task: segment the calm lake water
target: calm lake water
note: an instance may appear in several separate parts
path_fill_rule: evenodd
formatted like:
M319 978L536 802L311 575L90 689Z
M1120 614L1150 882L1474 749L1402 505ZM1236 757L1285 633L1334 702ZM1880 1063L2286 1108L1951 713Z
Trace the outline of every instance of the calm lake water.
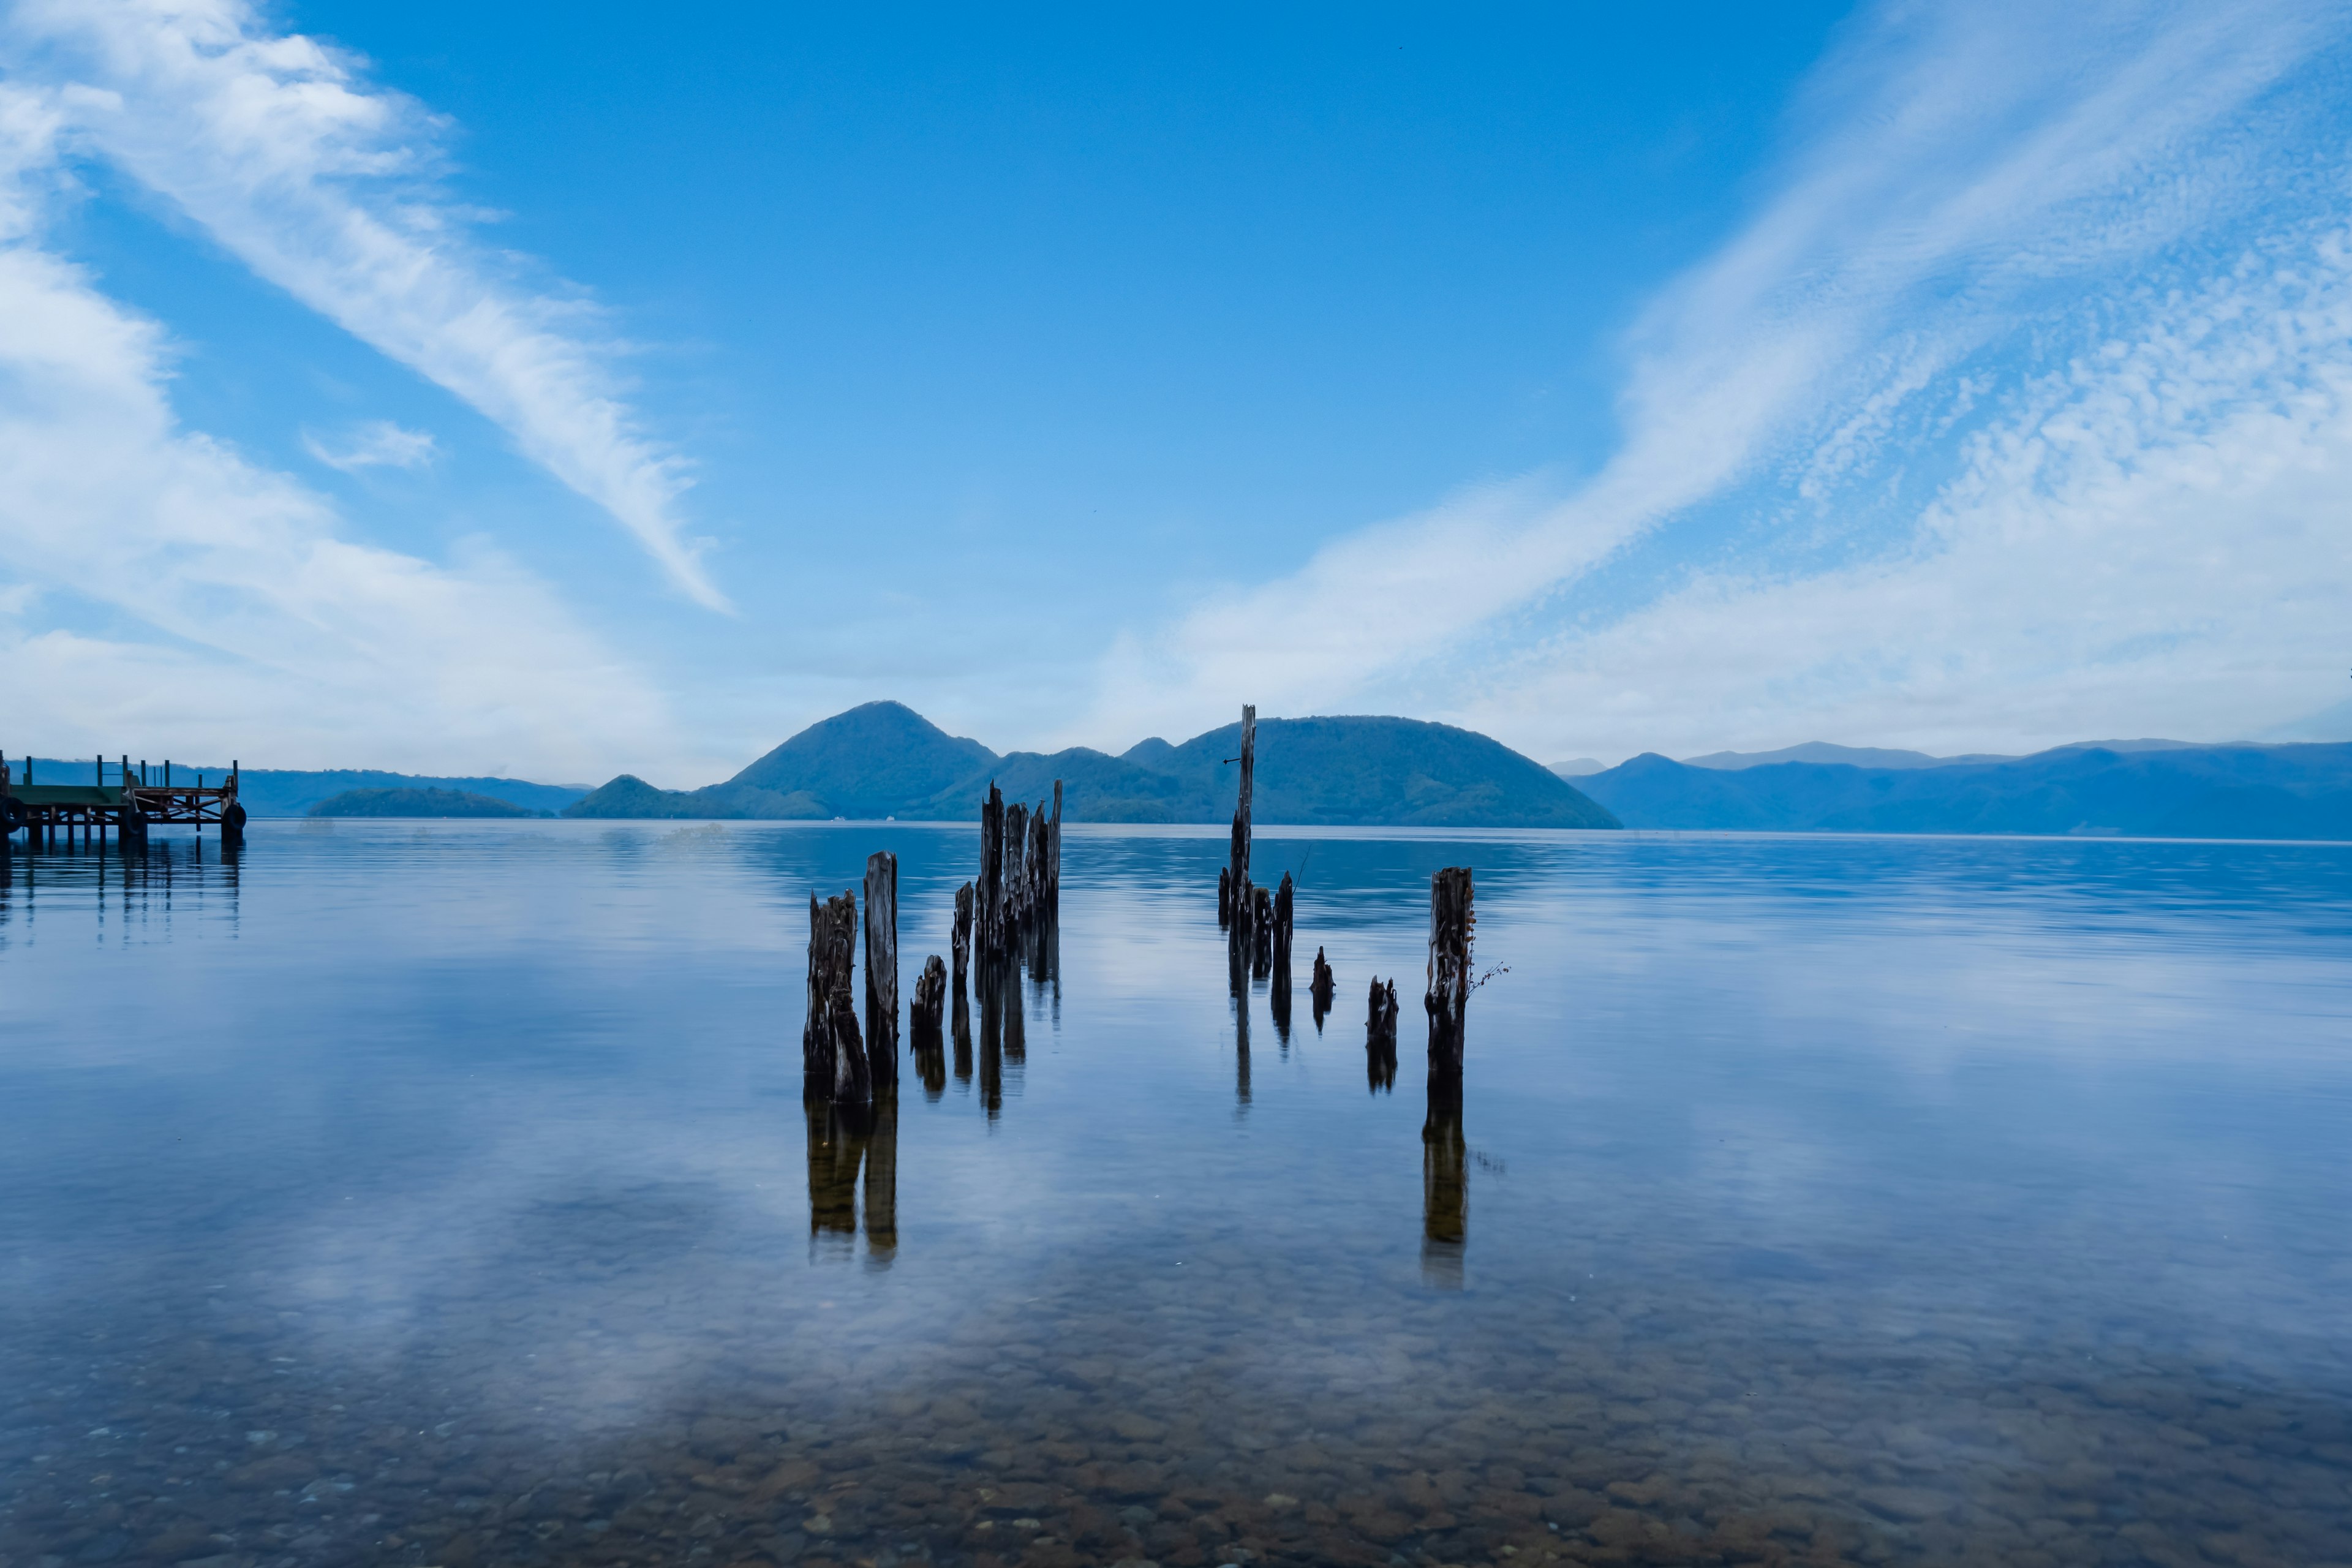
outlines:
M1223 830L1067 831L1057 961L927 1085L912 1062L870 1139L803 1106L800 1057L808 895L855 885L870 849L899 853L904 994L977 859L977 830L893 825L673 825L256 823L242 858L163 837L134 871L111 851L14 855L0 906L0 1568L90 1563L1306 1563L1654 1562L2321 1563L2352 1555L2352 847L2128 842L1260 832L1259 879L1298 875L1296 1010L1286 1033L1261 983L1235 1008L1213 905ZM1479 943L1458 1150L1428 1119L1419 998L1431 871L1475 868ZM1368 1083L1363 997L1373 974L1399 976L1404 1011L1393 1090ZM1338 971L1339 1007L1317 1027L1305 985L1318 944Z

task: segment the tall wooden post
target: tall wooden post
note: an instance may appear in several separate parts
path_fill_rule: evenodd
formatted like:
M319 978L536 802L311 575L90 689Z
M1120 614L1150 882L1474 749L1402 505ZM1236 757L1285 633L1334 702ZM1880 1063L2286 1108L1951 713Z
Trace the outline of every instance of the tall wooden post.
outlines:
M1249 868L1251 847L1255 760L1255 706L1245 704L1243 710L1236 810L1231 831L1229 899L1231 918L1234 931L1246 942L1245 926L1250 918Z
M982 865L976 886L977 945L983 968L992 962L1003 946L996 928L1001 912L1004 807L1000 790L992 779L982 810Z
M1054 919L1058 920L1058 892L1061 853L1063 813L1063 781L1057 778L1055 782L1048 845L1047 877L1048 912Z
M1000 951L1010 952L1025 911L1024 901L1027 847L1028 807L1019 801L1005 805L1001 865L1003 904L997 929L1001 941Z
M953 922L951 933L952 983L955 994L961 999L965 994L971 946L974 911L974 885L968 881L959 888L955 896Z
M1425 1008L1430 1021L1429 1057L1432 1074L1448 1070L1458 1075L1463 1067L1465 1018L1471 983L1471 960L1475 926L1471 868L1443 868L1433 875Z
M896 887L898 864L895 855L878 850L869 857L865 876L865 918L866 1045L871 1074L876 1083L896 1081L898 1031L898 980Z

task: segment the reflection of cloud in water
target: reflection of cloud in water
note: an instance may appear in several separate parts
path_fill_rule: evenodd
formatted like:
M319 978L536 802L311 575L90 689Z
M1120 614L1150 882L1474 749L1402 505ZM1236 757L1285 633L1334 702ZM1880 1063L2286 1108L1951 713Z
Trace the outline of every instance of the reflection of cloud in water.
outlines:
M1021 1517L1102 1561L1235 1542L1312 1539L1461 1561L1538 1532L1593 1546L1693 1524L1726 1556L1755 1519L1795 1516L1846 1549L1934 1557L1940 1530L1996 1545L2045 1521L2095 1556L2074 1505L2245 1522L2282 1559L2319 1560L2342 1511L2252 1502L2229 1472L2328 1479L2352 1370L2336 1309L2347 1179L2336 1158L2348 866L2305 849L1618 839L1318 840L1299 909L1301 946L1328 945L1343 998L1332 1032L1255 1058L1247 1121L1233 1120L1234 1022L1212 900L1218 841L1074 835L1066 847L1060 1015L1031 982L996 1027L967 1017L940 1099L902 1091L890 1160L840 1163L801 1104L797 1041L806 892L851 881L875 847L899 852L908 963L967 870L964 833L748 826L655 858L649 838L551 824L405 836L257 831L236 913L198 879L125 902L67 880L42 887L38 949L11 950L0 1110L0 1255L13 1259L0 1377L26 1415L0 1437L0 1463L106 1426L110 1473L263 1463L216 1447L222 1426L303 1436L280 1478L234 1496L291 1522L311 1481L348 1472L385 1522L498 1561L544 1524L553 1542L656 1538L647 1498L702 1511L659 1527L780 1560L814 1507L866 1556L911 1534L976 1553ZM1371 972L1406 975L1402 1078L1423 1084L1417 992L1429 868L1478 859L1481 966L1512 965L1471 1004L1463 1121L1446 1126L1419 1092L1368 1097L1350 1003ZM1017 1018L1027 1065L1013 1113L983 1112ZM834 1267L814 1227L888 1270ZM1006 1514L975 1487L1041 1486ZM510 1521L455 1510L487 1495Z

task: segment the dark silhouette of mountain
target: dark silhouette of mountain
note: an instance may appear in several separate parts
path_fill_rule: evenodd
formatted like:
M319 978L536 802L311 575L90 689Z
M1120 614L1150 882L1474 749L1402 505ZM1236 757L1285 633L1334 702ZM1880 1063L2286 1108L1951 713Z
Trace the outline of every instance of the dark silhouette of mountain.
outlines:
M1793 762L1732 769L1691 766L1649 752L1583 781L1584 789L1632 827L1687 829L2124 835L2259 838L2352 838L2352 744L2199 745L2140 742L2128 751L2089 742L2010 760L1891 767Z
M632 775L620 775L567 809L565 816L623 818L812 819L919 816L919 804L954 782L989 766L996 755L976 742L950 736L901 703L884 701L866 704L807 727L723 783L693 791L661 791Z
M1174 746L1154 737L1118 757L1085 748L999 757L975 742L950 737L899 703L873 703L811 726L724 784L686 793L661 791L626 774L593 792L565 815L601 817L897 817L962 820L971 816L992 778L1009 799L1039 801L1061 780L1067 819L1099 822L1216 822L1230 819L1236 786L1237 723ZM1346 717L1263 721L1258 726L1256 817L1266 823L1607 827L1617 826L1606 811L1547 770L1487 737L1453 727L1395 718Z
M859 818L900 815L908 804L924 800L988 767L997 755L975 741L952 737L896 700L866 703L808 727L742 770L720 788L754 788L782 797L803 794L832 805L828 814Z
M480 794L434 787L394 787L346 790L316 804L307 812L310 817L367 817L432 818L535 817L545 814Z

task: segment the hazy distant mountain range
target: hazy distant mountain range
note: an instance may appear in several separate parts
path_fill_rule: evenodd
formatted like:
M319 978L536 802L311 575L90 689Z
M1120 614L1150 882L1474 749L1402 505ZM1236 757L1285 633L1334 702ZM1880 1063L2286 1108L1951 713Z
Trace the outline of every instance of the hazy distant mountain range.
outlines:
M1176 745L1154 737L1117 756L1086 748L997 755L975 741L950 736L900 703L876 701L812 725L724 783L692 791L662 791L629 774L616 778L565 810L572 817L640 817L970 819L992 779L1009 800L1039 801L1063 781L1066 819L1094 822L1218 822L1231 819L1234 803L1240 726L1231 724ZM1402 718L1350 717L1260 721L1257 730L1255 816L1262 822L1288 824L1613 827L1617 821L1588 796L1532 761L1475 731Z
M2352 743L2196 745L2175 741L2082 742L2021 758L1948 759L1818 745L1790 751L1897 759L1871 764L1718 754L1681 763L1650 752L1578 782L1631 828L2119 835L2262 838L2352 838Z
M1588 758L1547 768L1485 736L1457 728L1396 718L1267 719L1259 723L1256 819L1266 824L2114 835L2352 840L2352 742L2203 745L2159 739L2078 742L2028 756L1937 757L1919 752L1811 743L1764 753L1716 752L1678 762L1647 753L1609 769ZM1010 799L1039 801L1062 779L1066 816L1074 822L1226 822L1234 807L1238 723L1174 745L1155 737L1115 756L1086 748L998 755L976 741L950 736L899 703L877 701L811 725L720 784L668 792L625 774L593 791L499 778L441 778L374 772L246 771L242 796L254 816L301 816L334 797L320 815L440 816L520 810L593 818L900 819L971 821L992 778ZM84 782L92 763L38 760L38 782ZM175 763L175 777L226 770Z

